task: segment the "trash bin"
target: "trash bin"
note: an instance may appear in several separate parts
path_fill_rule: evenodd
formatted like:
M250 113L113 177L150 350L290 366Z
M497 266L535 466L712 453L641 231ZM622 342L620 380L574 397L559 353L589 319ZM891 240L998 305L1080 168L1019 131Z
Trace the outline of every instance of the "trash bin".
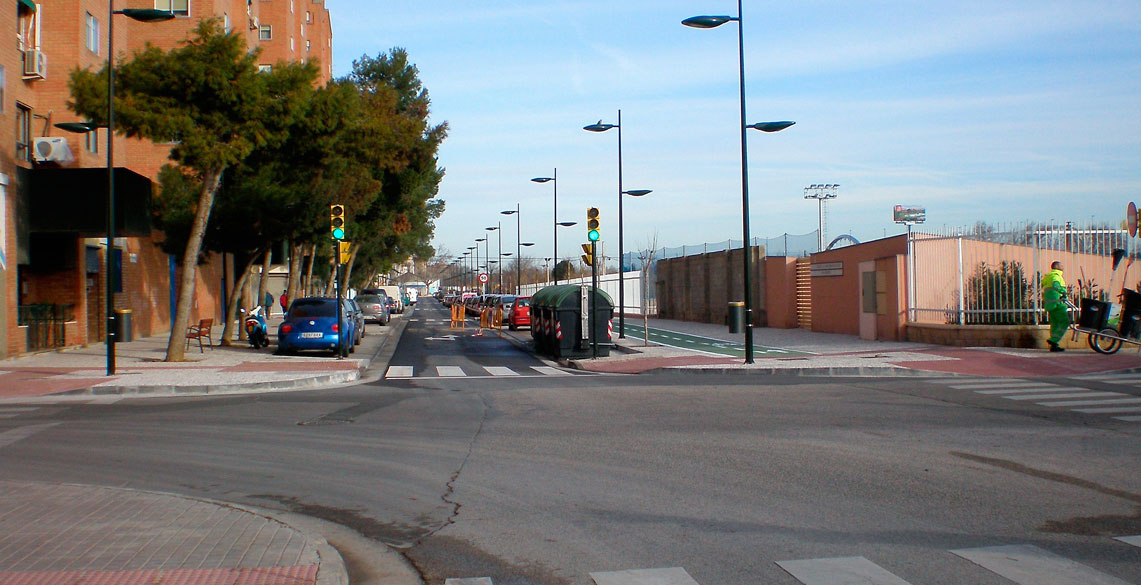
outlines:
M1123 303L1118 331L1124 337L1135 339L1141 338L1141 294L1131 289L1123 289Z
M132 310L128 309L114 309L115 315L113 333L116 342L124 343L133 341L132 328Z
M745 302L729 302L727 315L729 332L735 334L739 334L744 333L747 321L746 316Z
M595 290L594 297L595 323L592 334L584 324L583 313L583 285L557 285L544 288L534 294L531 300L532 336L535 341L536 351L556 358L589 357L593 355L592 341L597 340L598 357L605 357L609 355L612 339L613 301L603 290Z
M1088 298L1081 298L1080 303L1079 326L1086 329L1091 329L1099 331L1106 327L1111 306L1110 303Z

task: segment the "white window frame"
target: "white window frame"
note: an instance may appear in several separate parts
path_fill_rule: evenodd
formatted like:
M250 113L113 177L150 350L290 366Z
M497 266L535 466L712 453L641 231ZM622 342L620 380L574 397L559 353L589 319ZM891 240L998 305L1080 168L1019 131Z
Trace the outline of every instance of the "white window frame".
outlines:
M158 10L171 11L178 16L190 16L190 0L155 0L154 4L154 8Z
M99 48L101 45L100 39L101 33L99 20L88 11L86 14L86 48L97 56L100 52Z
M84 146L88 153L97 154L99 151L98 129L94 129L84 134Z
M272 25L260 25L259 28L259 37L258 37L260 41L268 41L273 39Z

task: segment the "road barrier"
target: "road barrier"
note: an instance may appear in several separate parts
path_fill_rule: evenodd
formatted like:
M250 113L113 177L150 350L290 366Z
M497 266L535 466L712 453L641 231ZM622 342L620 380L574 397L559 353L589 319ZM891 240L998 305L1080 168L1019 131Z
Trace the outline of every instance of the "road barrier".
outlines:
M450 328L458 328L462 329L465 328L466 321L464 305L457 303L452 305L451 310Z

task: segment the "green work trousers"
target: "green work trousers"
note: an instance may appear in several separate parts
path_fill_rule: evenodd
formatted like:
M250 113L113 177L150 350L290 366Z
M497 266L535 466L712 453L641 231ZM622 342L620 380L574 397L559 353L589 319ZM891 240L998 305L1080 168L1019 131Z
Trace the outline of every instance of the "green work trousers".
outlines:
M1058 344L1065 334L1070 324L1070 318L1067 306L1063 303L1049 303L1046 310L1050 326L1050 332L1049 343L1054 344Z

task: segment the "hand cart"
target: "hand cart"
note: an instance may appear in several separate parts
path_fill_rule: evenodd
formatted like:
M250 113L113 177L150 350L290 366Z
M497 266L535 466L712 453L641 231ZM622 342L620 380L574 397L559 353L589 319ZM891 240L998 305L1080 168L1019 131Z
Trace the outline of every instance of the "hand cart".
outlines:
M1125 288L1123 305L1117 305L1107 302L1090 299L1081 299L1081 307L1076 306L1066 298L1066 303L1072 315L1077 310L1079 314L1077 321L1071 320L1072 340L1076 341L1080 333L1085 333L1088 337L1087 342L1090 348L1099 353L1106 354L1113 354L1120 350L1126 343L1138 345L1138 354L1141 355L1141 294Z

